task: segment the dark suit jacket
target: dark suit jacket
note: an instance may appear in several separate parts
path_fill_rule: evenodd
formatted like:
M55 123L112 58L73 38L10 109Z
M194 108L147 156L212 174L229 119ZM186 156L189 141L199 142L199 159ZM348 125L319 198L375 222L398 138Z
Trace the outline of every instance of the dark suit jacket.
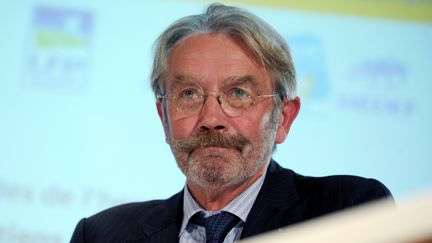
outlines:
M263 186L246 220L241 237L244 238L289 225L379 198L391 196L389 190L377 180L351 176L308 177L302 176L290 170L283 168L273 161L269 165ZM80 220L70 241L74 243L83 242L177 242L183 215L183 190L167 200L159 200L121 205L101 212L93 216Z

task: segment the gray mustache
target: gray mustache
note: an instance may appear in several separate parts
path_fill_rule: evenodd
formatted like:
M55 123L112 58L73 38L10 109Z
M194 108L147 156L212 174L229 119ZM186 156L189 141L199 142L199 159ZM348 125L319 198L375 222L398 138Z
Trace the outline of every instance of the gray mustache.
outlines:
M245 145L249 144L251 141L240 135L225 136L218 132L214 131L210 131L199 135L186 138L178 140L175 144L175 148L181 151L185 152L189 152L194 150L198 148L214 146L228 148L237 150L242 151Z

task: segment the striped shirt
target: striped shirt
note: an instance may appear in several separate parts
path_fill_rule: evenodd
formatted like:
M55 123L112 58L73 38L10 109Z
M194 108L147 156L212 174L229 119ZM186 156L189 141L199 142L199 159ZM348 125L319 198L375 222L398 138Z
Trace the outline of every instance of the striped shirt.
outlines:
M179 243L191 243L204 242L206 241L205 228L189 222L190 218L197 212L203 212L205 218L223 211L229 212L240 218L241 220L227 235L223 243L231 243L239 240L242 232L244 223L264 182L266 171L264 171L263 175L248 188L240 194L222 209L217 211L208 211L201 208L191 195L187 186L185 186L184 190L183 219L179 235Z

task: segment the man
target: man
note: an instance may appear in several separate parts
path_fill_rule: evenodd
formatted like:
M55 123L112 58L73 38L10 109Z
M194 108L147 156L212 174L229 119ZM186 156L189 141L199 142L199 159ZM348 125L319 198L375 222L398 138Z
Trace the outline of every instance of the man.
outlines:
M123 205L109 209L79 222L72 237L72 242L230 242L279 228L375 199L390 196L390 192L379 181L350 176L337 176L318 178L302 176L280 166L270 158L277 145L283 142L300 108L300 99L295 95L296 89L295 71L287 45L276 31L257 17L240 9L212 3L205 13L180 19L163 32L157 41L152 77L152 86L157 98L157 109L165 131L166 141L170 146L178 165L187 178L185 189L168 199Z

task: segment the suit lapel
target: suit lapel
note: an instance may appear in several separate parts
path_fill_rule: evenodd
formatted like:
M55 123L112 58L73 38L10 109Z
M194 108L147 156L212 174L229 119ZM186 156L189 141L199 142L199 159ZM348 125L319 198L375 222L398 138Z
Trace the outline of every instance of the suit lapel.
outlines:
M276 229L297 221L298 217L295 210L291 210L292 208L299 199L296 190L293 176L294 172L282 168L276 162L272 160L269 166L264 183L250 212L246 220L242 233L241 238L245 238L271 230ZM178 235L183 215L183 191L150 209L137 223L141 236L129 242L159 242L161 243L178 242Z
M248 237L285 226L288 220L294 222L299 217L295 215L295 210L290 210L298 200L298 197L293 177L294 173L279 166L276 162L272 160L269 166L264 183L248 216L243 229L241 238L245 238Z
M150 208L147 213L137 222L139 227L143 233L141 238L135 242L162 242L166 243L171 242L178 242L178 236L182 218L183 216L183 191L165 201L156 205L154 208Z

